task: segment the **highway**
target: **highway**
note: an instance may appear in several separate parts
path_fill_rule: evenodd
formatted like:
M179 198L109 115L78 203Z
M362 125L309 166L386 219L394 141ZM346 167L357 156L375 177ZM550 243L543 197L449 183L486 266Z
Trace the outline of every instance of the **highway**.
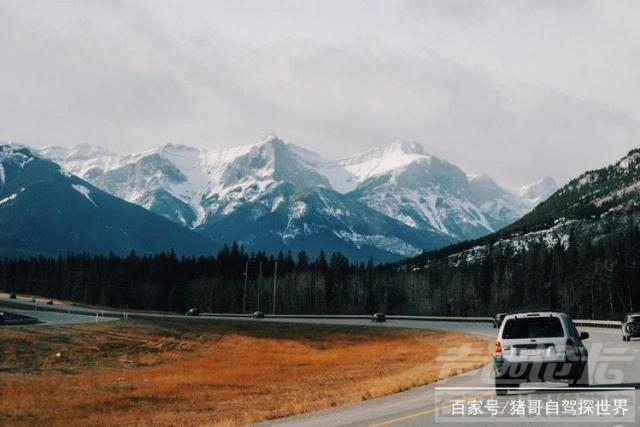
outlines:
M550 426L577 422L592 426L640 425L640 407L636 388L640 388L640 367L637 362L640 352L640 340L623 343L619 329L578 328L591 334L585 342L589 350L590 387L585 389L569 388L566 383L526 383L516 390L511 390L507 396L495 396L491 365L432 384L392 395L338 408L263 423L259 426L313 427L338 426L432 426L436 425L463 426L474 425L487 426L520 424L527 426ZM244 320L250 322L272 322L359 325L364 327L391 328L395 327L460 331L486 338L489 347L498 332L489 323L436 321L389 320L385 323L374 324L368 319L325 319L319 318L255 319L237 316L188 318L178 315L131 313L130 317L163 317L180 318L190 321ZM17 303L28 307L22 311L11 307L12 312L34 316L48 323L96 322L95 310L64 305L42 306L24 300ZM98 316L98 321L122 318L123 312L105 311L105 316ZM459 343L451 343L449 354L467 350ZM0 297L0 305L16 303ZM500 412L492 417L496 409Z

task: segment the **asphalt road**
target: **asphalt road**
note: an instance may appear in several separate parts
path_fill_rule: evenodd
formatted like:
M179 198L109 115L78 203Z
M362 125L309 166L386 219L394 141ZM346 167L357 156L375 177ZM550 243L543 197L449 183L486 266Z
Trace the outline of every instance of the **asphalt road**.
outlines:
M640 425L640 407L636 388L640 388L640 341L623 342L619 330L583 329L592 335L585 342L589 350L590 387L583 389L569 388L566 383L536 383L526 384L504 396L495 396L490 366L425 386L389 396L329 410L262 423L261 426L303 426L307 427L344 426L396 426L471 425L490 426L501 425L549 426L573 423L596 426ZM498 331L486 323L391 320L376 325L365 319L259 319L231 317L212 317L200 316L198 321L225 319L242 320L250 322L274 322L356 325L381 328L395 327L460 331L486 338L490 346ZM45 306L44 302L34 303L24 300L18 302L26 305L27 309L9 311L33 316L50 323L96 322L94 309L60 305ZM449 355L471 350L460 343L450 343ZM122 312L105 312L105 316L98 316L98 321L122 318ZM178 315L139 314L135 317L169 317L196 320ZM44 310L70 310L78 313L42 311ZM8 300L0 296L0 305Z
M507 425L546 426L580 423L590 426L640 425L640 410L636 388L640 387L640 367L637 362L640 352L640 341L623 342L618 330L580 329L590 333L591 337L585 341L590 353L590 387L583 389L571 388L565 383L532 383L522 385L519 389L510 391L507 396L496 397L490 364L478 370L452 377L440 382L393 395L335 409L262 423L261 426L318 426L428 426L437 425L459 426L477 425L484 426ZM497 332L490 325L450 322L409 322L409 326L424 328L462 331L493 339ZM407 326L406 322L388 322L384 327ZM459 344L453 342L449 351L460 351ZM555 416L556 404L562 419ZM498 411L492 418L491 413Z

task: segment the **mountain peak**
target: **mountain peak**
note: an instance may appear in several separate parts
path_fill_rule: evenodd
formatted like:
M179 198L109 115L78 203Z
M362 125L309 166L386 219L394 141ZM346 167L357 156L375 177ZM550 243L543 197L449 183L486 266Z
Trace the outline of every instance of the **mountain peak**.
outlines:
M269 133L268 135L261 139L258 143L258 145L287 145L285 142L274 133Z
M497 185L497 184L493 178L487 174L484 173L480 175L467 175L468 178L470 182L473 182L480 183L488 185Z
M428 161L432 157L426 154L422 146L418 142L405 140L403 141L397 141L392 144L385 147L377 148L337 162L353 176L352 182L359 184L373 176L386 174L393 171L398 171L417 161Z
M264 160L273 163L276 157L288 151L292 146L280 138L274 133L270 133L265 137L250 146L249 147L248 153L253 153L253 155L258 155L264 158Z
M330 186L329 180L310 167L300 155L305 150L299 149L294 145L286 143L275 135L271 134L250 148L248 152L232 160L225 168L220 178L220 182L224 188L231 188L235 190L239 188L259 187L265 190L275 183L291 183L294 187L307 189L319 186Z
M182 144L167 143L161 147L160 150L163 151L197 151L197 148L196 148Z
M399 140L390 145L390 151L398 150L406 154L422 155L426 154L422 145L417 142L413 140Z

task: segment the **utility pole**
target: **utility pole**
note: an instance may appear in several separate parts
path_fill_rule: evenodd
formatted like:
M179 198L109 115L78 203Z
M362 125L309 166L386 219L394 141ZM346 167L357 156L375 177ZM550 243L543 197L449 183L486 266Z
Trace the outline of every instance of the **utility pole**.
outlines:
M314 309L317 312L319 302L318 293L318 277L319 271L318 266L316 261L315 270L314 285Z
M277 261L276 259L275 265L274 278L273 297L273 305L272 314L275 315L276 301L276 295L277 275Z
M257 305L257 311L260 311L260 293L261 289L262 271L262 260L259 265L259 271L258 286Z
M248 274L248 265L249 261L247 259L246 263L244 275L244 280L243 299L243 313L246 313L246 293Z

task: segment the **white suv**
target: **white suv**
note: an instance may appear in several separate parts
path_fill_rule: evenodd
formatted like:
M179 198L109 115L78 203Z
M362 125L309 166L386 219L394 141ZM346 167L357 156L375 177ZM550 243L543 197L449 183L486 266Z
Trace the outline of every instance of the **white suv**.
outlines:
M569 386L589 386L588 353L582 341L590 336L587 332L579 333L568 315L556 312L532 312L508 315L502 323L495 346L494 367L496 394L506 394L509 387L518 387L520 383L534 381L551 381L559 379L569 380Z

